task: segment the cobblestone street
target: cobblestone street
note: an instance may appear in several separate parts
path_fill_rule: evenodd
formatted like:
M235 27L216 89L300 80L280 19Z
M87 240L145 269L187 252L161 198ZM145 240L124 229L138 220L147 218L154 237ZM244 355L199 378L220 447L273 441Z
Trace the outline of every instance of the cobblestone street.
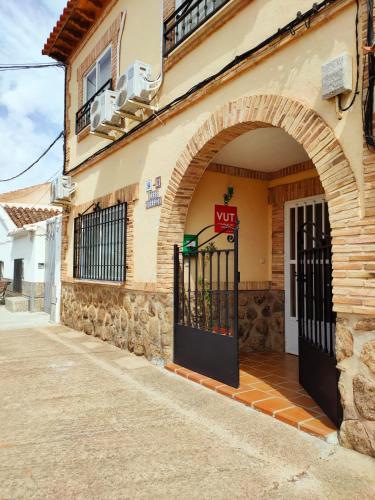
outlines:
M60 499L155 498L248 498L369 499L375 496L375 460L315 438L160 368L111 345L64 327L41 324L28 329L23 322L22 329L0 326L0 399L0 499L56 498Z

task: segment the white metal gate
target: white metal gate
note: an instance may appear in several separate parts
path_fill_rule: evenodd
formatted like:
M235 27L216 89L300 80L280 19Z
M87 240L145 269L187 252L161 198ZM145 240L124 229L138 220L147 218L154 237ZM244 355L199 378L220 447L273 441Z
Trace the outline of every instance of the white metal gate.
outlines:
M61 260L60 256L61 248L61 236L62 220L61 215L47 220L46 228L46 241L45 264L45 288L44 311L50 315L52 321L59 322L60 306L60 291L61 287L60 276L60 264Z
M297 234L299 229L303 224L310 223L315 224L318 230L323 233L329 228L328 207L324 196L320 196L291 201L285 204L285 239L284 243L285 247L285 351L290 354L299 355L298 342L298 320L297 322L298 308L297 277Z

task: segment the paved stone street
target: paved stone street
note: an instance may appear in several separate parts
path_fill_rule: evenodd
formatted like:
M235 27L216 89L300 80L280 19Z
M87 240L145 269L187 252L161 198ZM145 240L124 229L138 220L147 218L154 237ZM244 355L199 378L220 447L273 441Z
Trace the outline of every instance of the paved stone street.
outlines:
M52 326L46 322L29 329L13 320L13 326L4 328L3 312L0 307L0 423L0 499L56 498L60 499L191 498L231 499L235 498L370 499L375 498L375 460L337 446L328 444L166 371L111 345L60 326Z

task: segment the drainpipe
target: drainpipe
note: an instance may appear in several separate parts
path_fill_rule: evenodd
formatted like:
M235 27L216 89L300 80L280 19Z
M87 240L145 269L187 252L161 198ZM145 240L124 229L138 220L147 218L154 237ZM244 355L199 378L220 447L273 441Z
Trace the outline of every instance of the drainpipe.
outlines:
M157 94L160 90L164 80L164 57L163 53L164 43L163 35L164 7L164 1L160 0L161 9L160 24L160 72L157 78L153 80L146 80L151 83L155 83L155 87L154 90L155 94L151 101L156 98Z
M124 30L126 17L126 11L123 11L121 15L120 29L119 30L117 45L117 79L120 75L120 66L121 48L122 38Z

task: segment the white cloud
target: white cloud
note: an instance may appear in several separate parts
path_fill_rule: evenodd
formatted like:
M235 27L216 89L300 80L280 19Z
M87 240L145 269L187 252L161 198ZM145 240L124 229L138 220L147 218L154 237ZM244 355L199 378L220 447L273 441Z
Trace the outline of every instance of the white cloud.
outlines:
M0 72L0 179L11 177L21 171L33 162L48 146L63 128L64 80L64 70L59 68L46 68L44 69ZM0 30L2 41L0 47L0 64L47 62L53 61L40 53L44 44L66 4L66 0L19 0L15 2L1 2L0 11ZM42 161L26 174L13 181L0 184L0 193L24 187L45 181L62 168L63 159L62 150L63 141L61 139Z

